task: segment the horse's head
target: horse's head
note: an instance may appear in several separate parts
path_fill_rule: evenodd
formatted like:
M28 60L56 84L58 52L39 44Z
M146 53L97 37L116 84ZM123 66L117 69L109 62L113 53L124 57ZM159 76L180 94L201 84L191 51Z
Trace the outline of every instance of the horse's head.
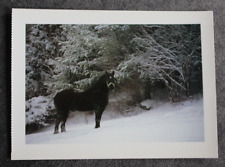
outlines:
M114 77L114 71L110 72L112 73L106 71L106 82L108 89L113 90L115 89L115 83L116 81Z

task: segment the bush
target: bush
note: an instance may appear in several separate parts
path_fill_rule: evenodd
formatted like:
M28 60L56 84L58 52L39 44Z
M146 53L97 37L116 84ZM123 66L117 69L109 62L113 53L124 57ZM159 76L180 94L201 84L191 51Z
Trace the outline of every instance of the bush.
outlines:
M42 96L38 96L40 97L34 97L26 102L26 133L30 133L39 129L42 127L48 126L50 124L48 124L53 118L55 113L53 112L54 110L54 106L52 101L53 100L48 97Z

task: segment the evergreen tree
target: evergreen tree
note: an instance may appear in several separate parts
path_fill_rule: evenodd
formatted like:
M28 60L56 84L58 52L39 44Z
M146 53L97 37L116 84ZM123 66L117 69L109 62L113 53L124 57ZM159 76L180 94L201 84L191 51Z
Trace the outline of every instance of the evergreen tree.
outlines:
M134 31L135 35L132 41L135 47L135 52L132 53L126 61L122 62L119 66L119 70L124 74L130 75L135 74L134 76L138 75L142 80L145 80L147 87L147 93L150 89L149 87L155 82L162 81L170 91L170 96L173 101L179 100L180 96L182 96L182 92L186 92L186 95L189 96L190 90L190 83L193 77L192 73L195 63L199 68L201 64L200 26L198 25L137 25L134 27L138 27L138 31ZM149 92L148 94L146 97L150 98ZM198 70L199 75L202 70Z
M48 85L45 84L45 82L49 81L49 80L53 74L53 67L50 62L49 60L54 59L55 57L60 55L58 42L62 39L61 31L59 25L27 25L26 28L26 99L29 99L36 96L45 95L46 95L52 92L47 92Z
M27 54L26 59L27 89L27 98L40 95L53 94L58 90L72 87L78 89L84 89L90 86L98 77L103 71L114 69L116 72L116 76L119 84L135 81L144 83L146 92L146 98L150 98L151 85L161 82L170 90L171 98L179 97L184 92L188 97L191 89L191 83L201 77L201 54L200 25L27 25Z

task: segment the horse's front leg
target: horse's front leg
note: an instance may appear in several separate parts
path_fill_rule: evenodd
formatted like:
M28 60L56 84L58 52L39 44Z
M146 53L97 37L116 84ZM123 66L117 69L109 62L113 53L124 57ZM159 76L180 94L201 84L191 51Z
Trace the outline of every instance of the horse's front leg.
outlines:
M100 123L103 111L105 110L101 109L98 109L96 110L95 111L95 119L96 123L95 128L99 128L100 127Z

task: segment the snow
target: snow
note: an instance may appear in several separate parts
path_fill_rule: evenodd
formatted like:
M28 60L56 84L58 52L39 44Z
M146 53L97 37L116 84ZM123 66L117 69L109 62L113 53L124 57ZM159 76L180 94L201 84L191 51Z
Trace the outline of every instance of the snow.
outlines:
M204 124L203 101L202 97L197 99L193 99L178 103L173 104L169 102L165 102L155 101L153 107L149 110L143 110L137 107L134 110L133 115L129 116L117 115L116 117L112 118L113 111L107 110L103 113L101 124L101 127L97 129L94 128L94 114L86 114L79 112L71 114L73 115L68 120L66 124L67 132L53 135L54 128L54 124L37 133L26 135L26 144L54 144L58 143L62 144L77 143L109 143L118 142L123 143L128 142L195 142L204 141Z
M52 102L50 98L43 96L38 96L40 97L35 97L27 101L26 102L26 124L37 123L37 124L46 125L45 122L45 117L48 116L49 113L48 112L49 108L53 108L54 107Z
M150 99L146 99L146 100L140 103L141 108L148 110L152 108L155 102L154 101Z

